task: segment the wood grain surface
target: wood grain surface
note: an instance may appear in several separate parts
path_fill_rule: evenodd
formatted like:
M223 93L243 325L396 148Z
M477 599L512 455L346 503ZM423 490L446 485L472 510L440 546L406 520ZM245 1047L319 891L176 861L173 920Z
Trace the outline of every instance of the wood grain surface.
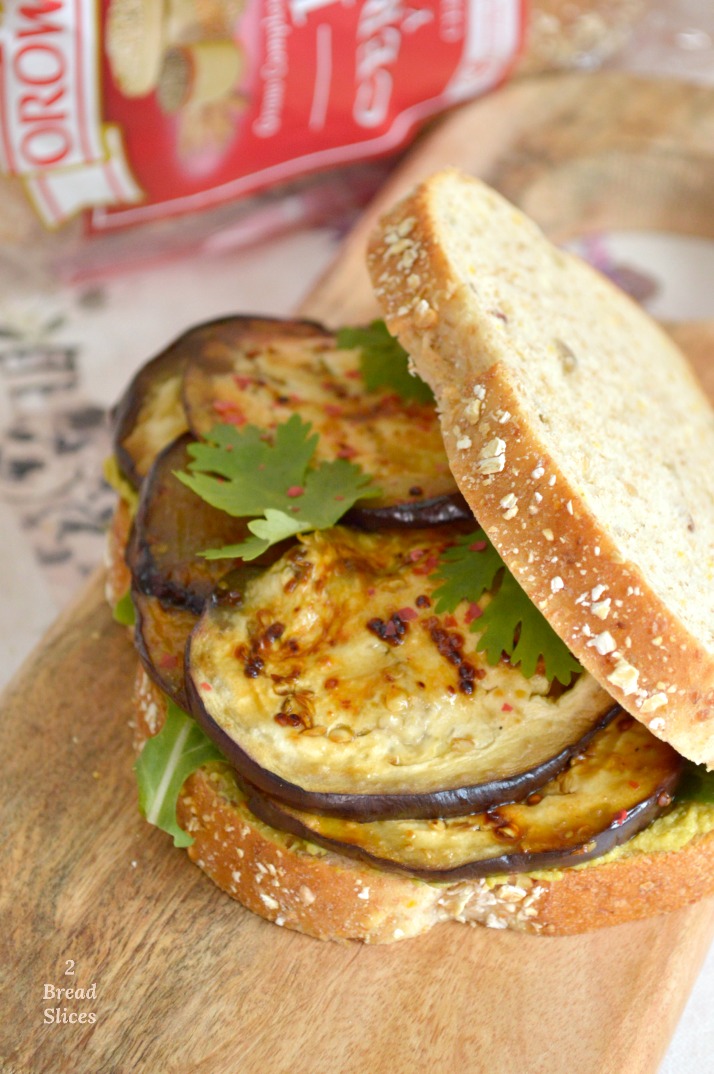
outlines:
M0 964L1 981L0 1070L3 1074L259 1074L514 1074L654 1074L714 932L713 901L656 920L566 939L532 937L448 924L412 941L385 947L320 943L261 921L219 892L162 833L145 825L137 812L128 721L135 659L123 630L113 624L103 601L102 578L96 577L19 673L3 699L0 744L3 760ZM381 205L434 167L454 162L485 176L530 209L558 239L587 226L631 223L632 199L622 190L628 167L659 173L640 225L701 234L714 231L712 168L714 97L703 90L636 83L617 76L565 77L520 84L455 114L424 138L303 308L332 322L358 320L373 312L362 264L365 234ZM713 327L707 324L679 330L711 386ZM96 982L96 999L79 1002L44 998L45 983L86 987ZM56 1008L96 1012L94 1024L44 1024L43 1011ZM698 192L698 207L681 203L684 190ZM658 171L665 159L671 187Z

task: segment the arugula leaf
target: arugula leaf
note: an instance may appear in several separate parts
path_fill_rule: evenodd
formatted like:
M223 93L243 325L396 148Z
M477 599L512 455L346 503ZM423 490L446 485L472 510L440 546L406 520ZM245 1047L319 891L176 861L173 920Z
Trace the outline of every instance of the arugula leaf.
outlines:
M425 403L435 402L433 393L426 383L410 372L407 352L389 332L383 320L375 320L367 327L344 327L337 332L337 346L343 349L359 348L361 352L361 374L366 388L371 391L387 388L392 389L404 400Z
M687 760L682 778L677 788L675 798L680 801L698 802L708 804L714 804L714 772L708 771L704 765L699 765Z
M454 611L461 601L477 604L487 591L491 594L482 614L471 622L470 630L481 634L476 649L485 652L489 665L496 665L504 651L514 665L520 663L524 676L530 677L535 673L540 657L544 661L546 677L550 680L556 679L564 685L569 684L572 675L581 672L582 668L536 606L507 569L483 530L458 539L455 545L445 551L435 575L443 583L434 591L435 609L438 613Z
M189 473L177 472L175 476L210 504L234 517L256 517L247 525L253 536L238 544L208 550L201 554L210 559L237 557L254 559L272 545L298 533L333 526L357 500L382 494L359 466L342 458L311 465L318 441L318 435L311 432L312 426L294 413L288 421L278 425L272 442L266 439L264 431L250 424L239 429L229 424L216 425L203 442L190 445Z
M114 621L123 626L131 626L135 625L136 617L135 609L132 600L130 590L127 590L114 606L112 614Z
M167 716L161 731L146 742L134 767L138 785L140 811L147 821L173 836L175 847L187 847L193 843L193 838L179 826L176 817L177 799L183 783L196 769L211 761L224 760L224 756L193 719L169 699Z

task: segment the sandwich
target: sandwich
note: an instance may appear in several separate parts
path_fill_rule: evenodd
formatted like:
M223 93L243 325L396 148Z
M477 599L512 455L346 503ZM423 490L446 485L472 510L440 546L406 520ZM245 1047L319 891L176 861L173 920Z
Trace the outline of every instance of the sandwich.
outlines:
M121 495L109 538L108 598L137 647L136 736L140 808L225 891L270 921L325 939L391 943L448 920L548 934L579 932L675 909L714 891L714 806L708 768L714 765L712 600L714 487L707 468L714 442L713 412L677 350L635 305L587 266L550 246L532 223L485 185L450 170L432 177L384 218L371 242L367 261L386 322L334 332L312 322L235 317L202 325L181 337L137 374L115 412L115 451L107 472Z

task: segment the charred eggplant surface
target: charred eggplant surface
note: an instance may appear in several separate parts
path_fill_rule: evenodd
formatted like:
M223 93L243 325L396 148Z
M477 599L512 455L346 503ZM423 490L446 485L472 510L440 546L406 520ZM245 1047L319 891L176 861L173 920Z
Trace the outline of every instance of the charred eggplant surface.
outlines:
M364 822L306 813L255 793L249 795L250 809L273 826L383 868L400 870L422 878L451 880L544 868L572 866L599 856L627 840L656 818L670 804L683 764L676 752L627 714L623 714L597 733L582 752L573 757L565 770L524 801L484 812L449 819L421 820L408 819Z
M187 686L194 714L239 772L264 791L301 808L364 817L453 815L523 797L562 769L593 732L613 717L613 700L584 673L567 689L554 689L542 673L527 678L505 658L492 667L477 649L478 635L468 629L475 610L463 602L452 616L435 614L433 569L443 548L456 538L458 527L438 527L421 531L393 530L375 536L337 527L304 537L276 563L247 584L244 592L211 600L189 642Z
M188 429L180 393L188 353L181 345L183 336L138 371L116 407L114 429L114 451L121 471L135 488L139 488L158 453L168 444Z
M132 601L135 611L134 639L136 648L143 665L149 675L171 700L186 711L188 705L184 681L184 653L187 641L197 621L197 615L186 608L162 605L157 597L146 595L134 588L132 592Z
M136 587L146 594L157 596L163 601L200 613L219 579L239 561L228 559L209 560L200 555L204 550L240 542L248 536L247 520L233 517L209 505L176 478L175 472L185 470L189 457L186 449L193 439L186 434L166 447L157 457L142 486L138 509L127 551L127 560ZM272 549L254 562L267 566L281 554L279 549Z

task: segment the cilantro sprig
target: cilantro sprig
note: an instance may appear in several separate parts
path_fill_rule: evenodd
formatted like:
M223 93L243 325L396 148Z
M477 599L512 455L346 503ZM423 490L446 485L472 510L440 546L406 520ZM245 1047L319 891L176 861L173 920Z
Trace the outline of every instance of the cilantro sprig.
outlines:
M147 821L172 836L176 847L187 847L193 843L193 837L179 826L176 814L178 796L185 781L196 769L209 762L225 760L219 749L205 734L198 724L176 704L169 700L166 719L159 733L146 742L134 767L138 788L140 811Z
M343 459L313 463L319 438L310 425L294 413L286 422L277 425L273 439L267 439L265 431L251 424L240 428L226 424L216 425L203 442L189 445L188 472L176 472L178 479L210 504L234 517L252 518L248 525L252 536L239 543L208 550L202 554L209 559L240 557L245 560L255 559L274 544L302 532L325 529L334 525L357 500L380 495L381 491L358 465Z
M375 320L367 327L344 327L337 332L337 346L344 349L360 348L360 368L365 387L371 391L387 388L393 390L404 400L425 403L434 403L433 393L426 383L410 372L407 352L390 333L383 320Z
M435 609L438 613L453 612L462 600L477 605L486 591L491 593L490 599L479 616L471 620L470 629L481 634L476 649L485 652L489 665L496 665L505 651L513 664L520 664L524 676L531 677L536 671L539 660L544 662L546 678L568 685L573 675L583 670L560 638L507 569L483 530L461 537L442 554L435 576L442 584L434 591Z

